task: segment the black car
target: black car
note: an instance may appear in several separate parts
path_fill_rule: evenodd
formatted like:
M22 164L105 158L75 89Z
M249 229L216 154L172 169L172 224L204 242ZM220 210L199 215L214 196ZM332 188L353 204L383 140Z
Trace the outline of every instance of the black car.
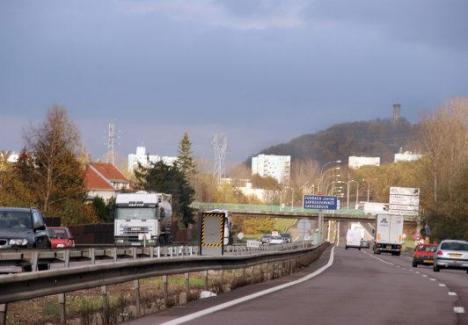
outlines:
M42 215L39 210L31 208L20 208L0 207L0 249L17 248L36 248L43 249L50 248L50 241L46 230L46 226Z

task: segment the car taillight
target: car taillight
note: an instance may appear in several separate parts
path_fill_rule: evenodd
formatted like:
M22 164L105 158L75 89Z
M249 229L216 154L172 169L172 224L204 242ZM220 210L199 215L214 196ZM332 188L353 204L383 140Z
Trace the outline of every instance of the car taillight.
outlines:
M439 256L443 255L443 253L440 249L438 252L437 250L437 255Z

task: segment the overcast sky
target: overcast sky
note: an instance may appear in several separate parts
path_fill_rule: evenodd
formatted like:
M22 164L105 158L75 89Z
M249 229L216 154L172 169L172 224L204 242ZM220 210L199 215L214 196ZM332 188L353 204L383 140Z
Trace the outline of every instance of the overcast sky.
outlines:
M2 0L0 7L0 149L21 150L23 127L42 120L48 108L55 104L65 105L81 131L83 141L95 159L104 155L107 123L113 119L119 129L118 152L125 156L143 143L151 153L174 156L184 129L190 133L196 155L210 159L210 141L215 132L225 132L229 141L228 160L242 160L266 146L288 141L295 136L320 130L339 122L391 117L392 103L399 102L402 106L402 115L415 123L423 111L434 109L451 96L468 96L468 1L462 0L357 0L265 1L243 0L221 1L149 1L145 0L85 1L36 1Z

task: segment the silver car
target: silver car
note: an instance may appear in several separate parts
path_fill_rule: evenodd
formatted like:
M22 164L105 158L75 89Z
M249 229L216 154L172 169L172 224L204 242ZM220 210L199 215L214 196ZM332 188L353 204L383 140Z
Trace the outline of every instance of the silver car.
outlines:
M443 240L439 245L434 255L434 261L433 268L434 272L439 272L441 268L452 269L460 269L465 270L468 274L468 242L460 240Z

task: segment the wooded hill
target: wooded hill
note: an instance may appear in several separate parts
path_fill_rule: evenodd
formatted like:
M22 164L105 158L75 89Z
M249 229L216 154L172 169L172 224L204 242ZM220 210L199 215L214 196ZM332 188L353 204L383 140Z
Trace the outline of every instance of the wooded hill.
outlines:
M265 154L291 155L293 159L299 159L303 160L312 159L322 163L329 161L340 159L347 163L348 156L375 156L381 157L381 163L392 162L395 154L399 151L402 146L406 151L409 144L413 143L416 136L418 126L414 125L403 119L395 123L390 120L382 120L365 121L337 124L325 130L312 134L306 134L293 139L287 143L275 145L259 152Z

